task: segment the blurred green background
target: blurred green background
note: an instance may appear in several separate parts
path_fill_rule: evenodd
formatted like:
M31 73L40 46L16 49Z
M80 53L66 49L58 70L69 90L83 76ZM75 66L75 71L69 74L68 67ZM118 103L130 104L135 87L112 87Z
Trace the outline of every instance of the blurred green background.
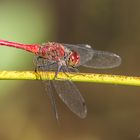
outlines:
M76 44L90 44L96 49L110 51L119 54L122 58L122 65L116 69L102 70L97 70L84 68L82 67L78 69L82 72L90 72L116 74L140 76L140 68L139 64L140 54L140 1L138 0L57 0L38 0L0 0L0 38L2 39L24 43L42 43L52 41ZM50 101L49 100L40 81L8 81L0 80L0 140L44 140L48 139L75 140L139 140L140 130L140 87L135 87L115 85L109 85L89 83L76 83L86 101L88 109L88 114L87 118L82 120L69 111L59 98L57 98L57 104L60 117L60 125L57 125L51 109ZM0 70L34 70L33 61L33 54L12 48L4 47L0 47Z

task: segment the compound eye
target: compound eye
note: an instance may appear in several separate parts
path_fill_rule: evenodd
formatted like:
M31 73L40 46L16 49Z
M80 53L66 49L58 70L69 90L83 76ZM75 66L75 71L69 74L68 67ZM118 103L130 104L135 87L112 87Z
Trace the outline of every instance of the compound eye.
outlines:
M74 67L75 66L79 63L79 61L80 57L78 53L74 51L72 51L71 55L70 53L69 65Z
M73 55L71 57L72 62L73 61L75 60L75 59Z

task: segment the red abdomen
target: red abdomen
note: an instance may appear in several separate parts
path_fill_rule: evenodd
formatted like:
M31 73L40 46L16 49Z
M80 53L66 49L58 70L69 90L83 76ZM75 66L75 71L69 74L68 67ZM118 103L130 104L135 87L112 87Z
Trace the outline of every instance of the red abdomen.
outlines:
M63 45L62 45L58 43L51 42L47 43L44 45L43 46L40 50L39 52L39 56L43 57L44 58L49 60L56 61L62 58L62 56L63 58L65 54Z

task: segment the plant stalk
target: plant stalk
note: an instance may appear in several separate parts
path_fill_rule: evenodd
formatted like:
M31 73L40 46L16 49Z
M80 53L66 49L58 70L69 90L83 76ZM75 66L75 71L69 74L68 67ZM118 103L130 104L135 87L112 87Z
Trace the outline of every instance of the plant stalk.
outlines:
M106 74L88 73L67 73L59 72L59 73L56 79L55 80L70 80L76 82L84 82L99 83L110 84L127 85L136 86L140 86L140 77L127 76L121 75L112 75ZM48 80L49 77L49 80L54 80L54 78L55 73L53 72L39 72L37 73L33 71L0 71L0 80L44 80ZM43 75L42 79L40 79L40 75L39 77L38 74L42 74Z

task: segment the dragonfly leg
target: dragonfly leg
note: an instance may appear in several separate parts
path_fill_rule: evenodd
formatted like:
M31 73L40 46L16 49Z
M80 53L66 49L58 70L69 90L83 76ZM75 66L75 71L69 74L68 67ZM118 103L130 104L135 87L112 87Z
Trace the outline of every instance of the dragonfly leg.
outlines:
M35 72L36 80L41 80L41 76L39 74L37 70L37 67L35 67L34 72Z
M56 77L57 79L57 76L60 71L62 67L62 65L58 65L58 68L56 72L55 71L54 81L55 79Z

